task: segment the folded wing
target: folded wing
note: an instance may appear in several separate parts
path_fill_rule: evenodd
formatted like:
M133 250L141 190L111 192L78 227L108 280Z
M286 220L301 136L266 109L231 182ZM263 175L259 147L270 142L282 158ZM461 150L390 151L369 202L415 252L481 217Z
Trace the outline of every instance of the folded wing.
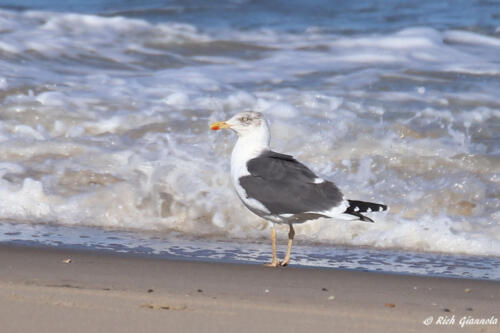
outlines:
M250 174L239 179L240 184L246 192L247 196L260 202L273 214L297 214L328 211L342 204L343 196L337 186L331 182L320 179L306 166L296 160L291 156L268 151L258 157L247 161L247 167Z

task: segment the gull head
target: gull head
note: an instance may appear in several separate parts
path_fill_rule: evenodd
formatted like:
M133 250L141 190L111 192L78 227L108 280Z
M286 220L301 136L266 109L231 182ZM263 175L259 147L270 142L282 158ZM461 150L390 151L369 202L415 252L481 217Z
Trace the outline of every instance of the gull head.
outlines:
M247 136L257 132L268 132L267 124L262 114L263 113L251 111L245 111L247 112L242 112L235 115L227 121L215 122L210 127L211 130L230 129L237 133L241 137Z

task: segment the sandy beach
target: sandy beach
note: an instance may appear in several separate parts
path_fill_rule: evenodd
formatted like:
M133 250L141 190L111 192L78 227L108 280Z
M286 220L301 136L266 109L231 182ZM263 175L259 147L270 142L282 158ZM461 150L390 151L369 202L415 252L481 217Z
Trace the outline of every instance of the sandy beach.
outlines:
M421 277L352 271L296 268L292 267L273 269L256 265L248 265L169 260L66 250L0 246L0 320L3 332L232 332L269 332L384 332L457 331L462 317L487 318L499 316L500 283L492 281ZM498 325L467 325L464 330L479 332L498 332ZM442 324L447 319L455 322L442 325L435 323L441 315ZM432 315L434 321L429 325L424 325L423 321Z

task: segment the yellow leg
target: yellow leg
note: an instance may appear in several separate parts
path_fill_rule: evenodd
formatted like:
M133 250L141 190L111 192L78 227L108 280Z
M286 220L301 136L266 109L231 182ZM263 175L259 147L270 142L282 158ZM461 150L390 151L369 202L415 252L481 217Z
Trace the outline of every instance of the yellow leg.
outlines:
M277 267L278 265L278 263L276 253L276 232L273 225L271 229L271 233L272 249L272 262L268 264L264 265L266 266L271 267Z
M287 266L290 260L292 244L295 233L294 229L292 224L289 224L290 230L289 228L288 242L288 246L285 258L284 259L280 264L282 266Z

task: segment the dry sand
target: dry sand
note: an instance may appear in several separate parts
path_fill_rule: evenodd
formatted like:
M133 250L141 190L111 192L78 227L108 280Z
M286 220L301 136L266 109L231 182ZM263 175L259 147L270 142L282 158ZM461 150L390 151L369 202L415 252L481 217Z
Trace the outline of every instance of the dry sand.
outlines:
M487 318L500 315L500 282L421 277L338 270L295 268L269 268L256 265L249 265L178 261L76 251L0 246L0 332L72 332L285 332L450 332L455 331L500 332L500 325L473 325L462 329L459 323L460 317ZM454 314L455 324L438 325L434 323L440 315L451 319ZM435 321L427 327L422 321L432 315ZM71 263L63 262L70 257Z

